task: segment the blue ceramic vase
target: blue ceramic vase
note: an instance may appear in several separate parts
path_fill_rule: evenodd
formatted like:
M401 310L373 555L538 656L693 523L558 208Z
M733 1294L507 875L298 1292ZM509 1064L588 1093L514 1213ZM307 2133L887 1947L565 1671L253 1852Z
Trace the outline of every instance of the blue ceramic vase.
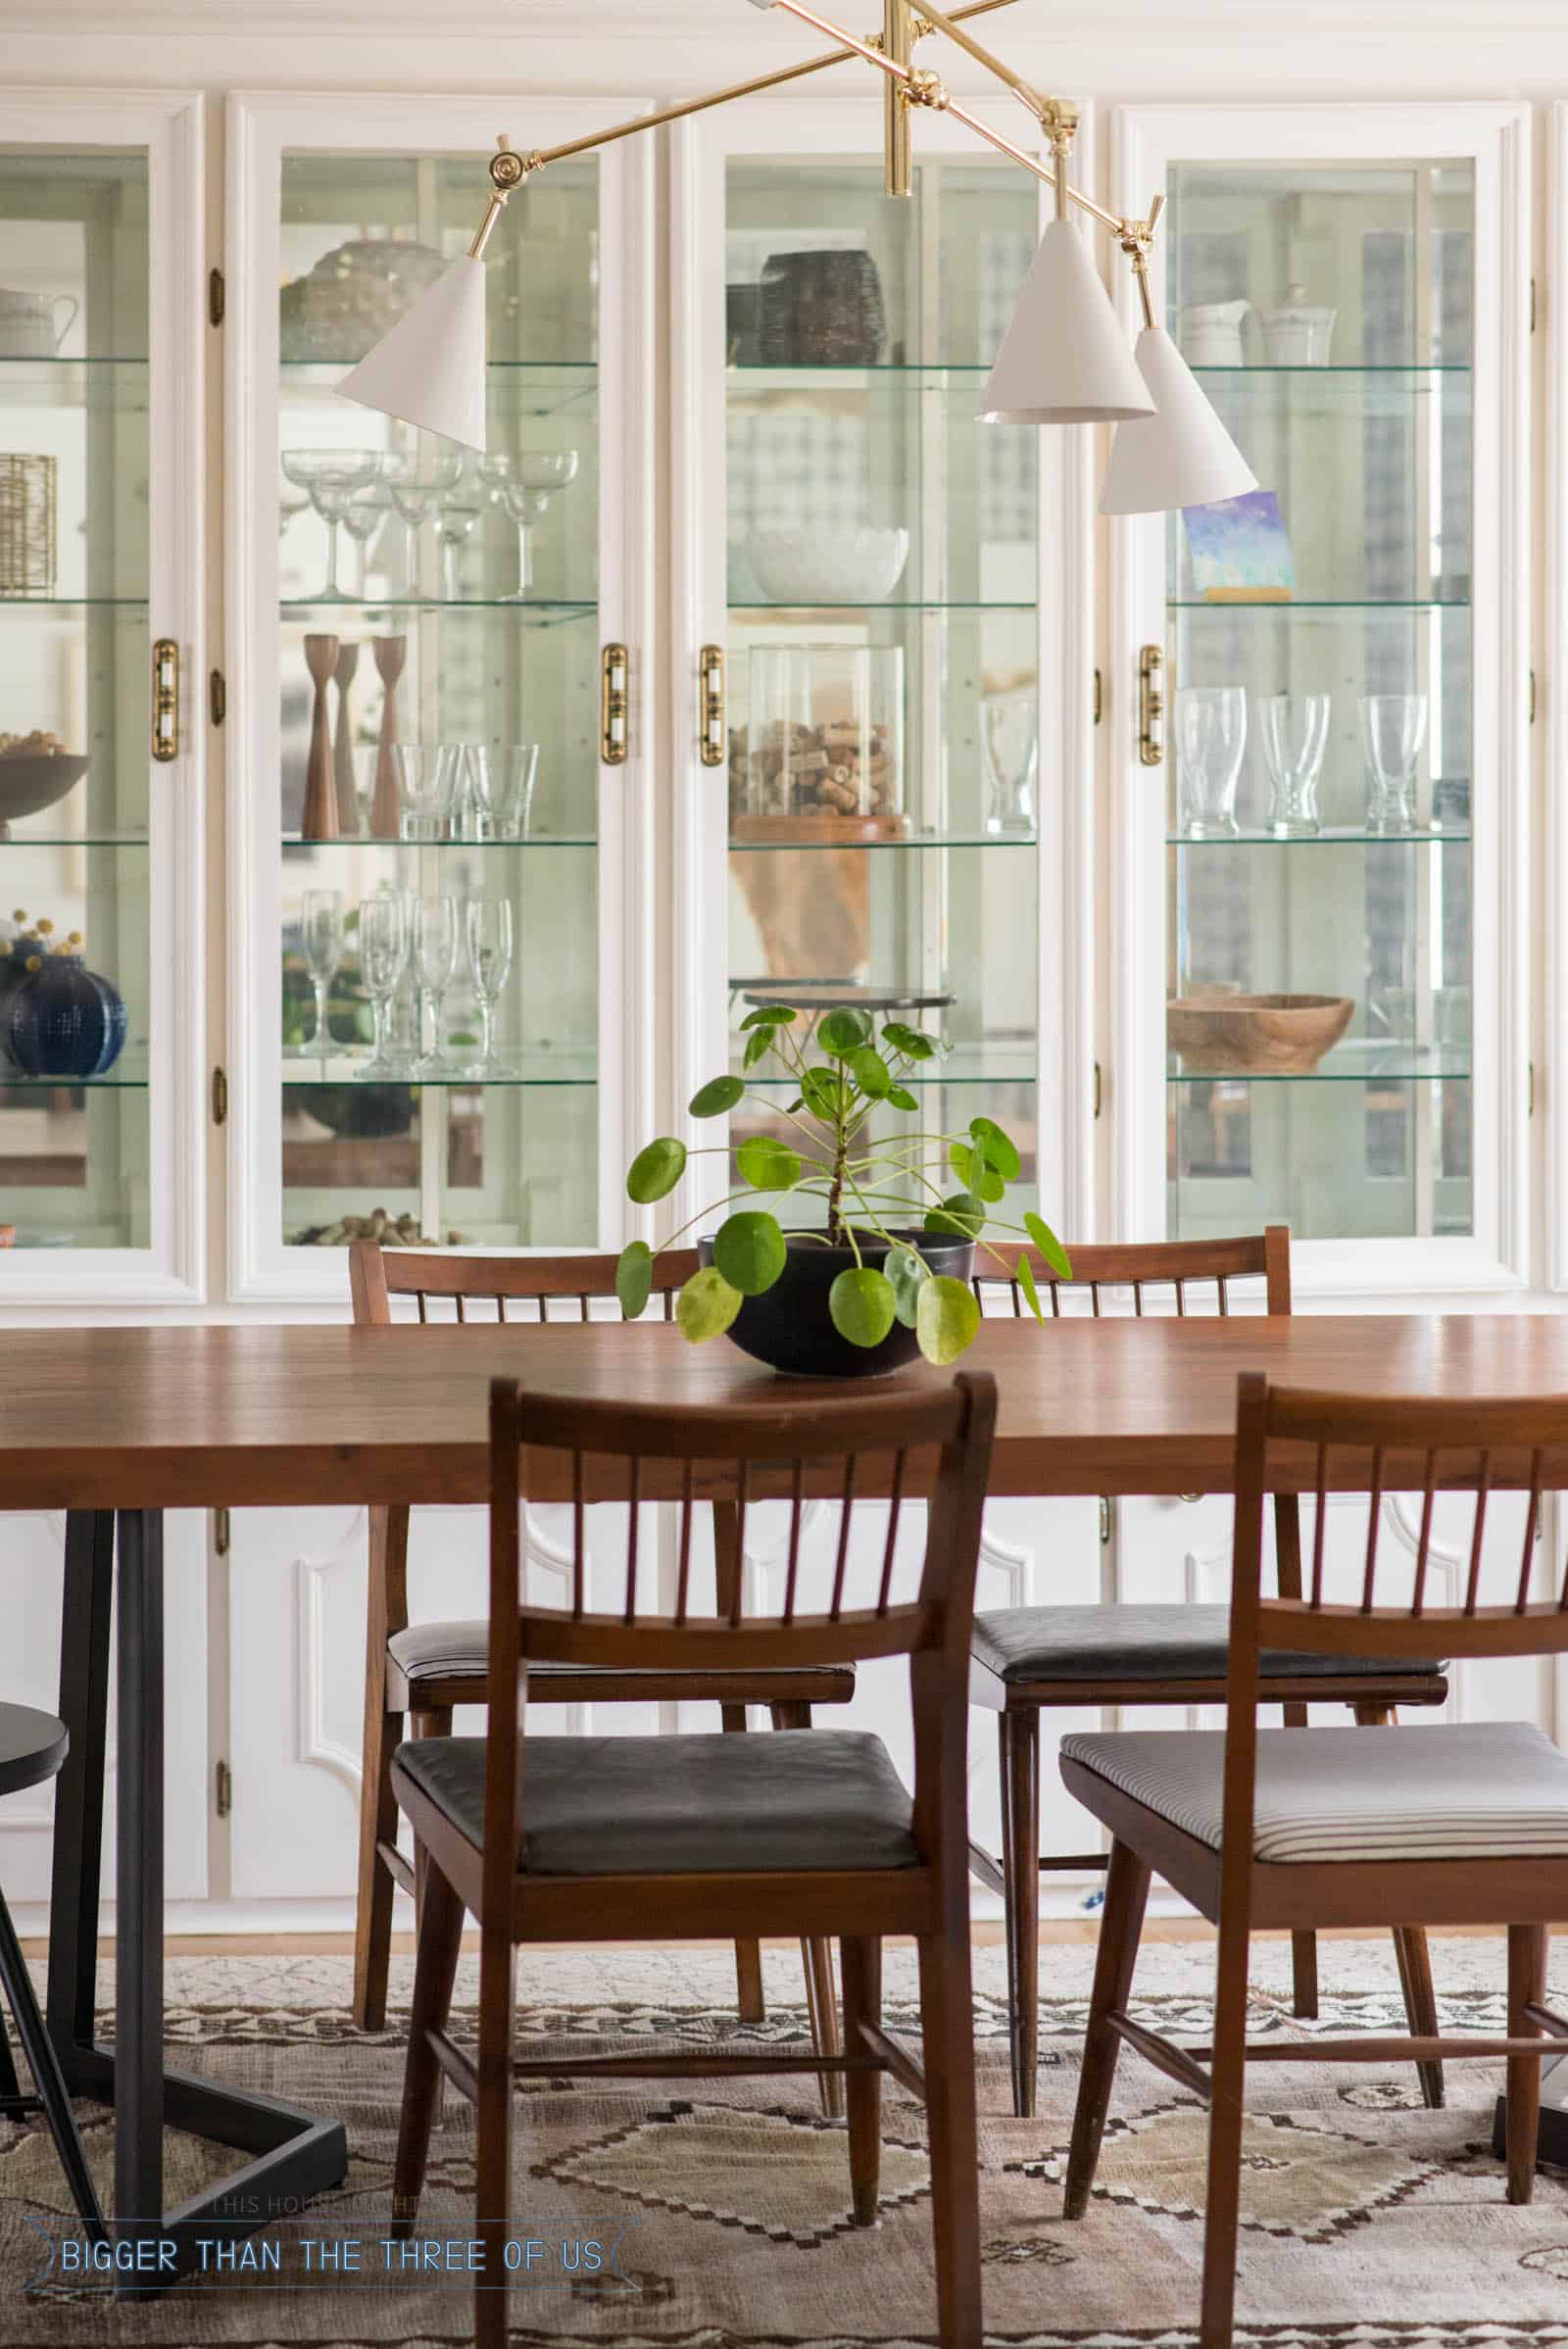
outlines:
M126 1035L127 1014L122 999L108 980L87 970L79 954L53 954L36 962L11 999L8 1044L17 1066L27 1076L84 1081L104 1075L117 1061Z

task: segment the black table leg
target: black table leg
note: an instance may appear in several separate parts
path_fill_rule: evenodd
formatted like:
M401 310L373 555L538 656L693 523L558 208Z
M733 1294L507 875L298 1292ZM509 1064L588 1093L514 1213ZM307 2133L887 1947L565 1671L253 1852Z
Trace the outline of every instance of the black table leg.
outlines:
M93 2043L115 1518L102 1512L70 1512L67 1533L60 1710L71 1734L70 1753L57 1785L47 2004L48 2026L71 2092L115 2105L116 2179L113 2230L122 2238L156 2238L173 2246L172 2266L125 2278L131 2292L157 2291L199 2265L198 2240L241 2236L304 2209L347 2175L344 2126L284 2103L163 2069L164 1639L162 1512L134 1510L119 1515L119 1747L116 1984L117 2045L112 2051ZM241 2169L171 2214L163 2212L162 2130L166 2124L252 2155Z

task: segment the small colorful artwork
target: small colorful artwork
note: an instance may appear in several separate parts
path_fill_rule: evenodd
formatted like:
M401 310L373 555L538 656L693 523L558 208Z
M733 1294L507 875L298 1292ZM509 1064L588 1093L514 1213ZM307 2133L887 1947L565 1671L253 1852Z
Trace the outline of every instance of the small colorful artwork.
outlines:
M1294 596L1295 578L1291 548L1275 493L1259 489L1216 504L1182 509L1197 593L1210 602L1285 602Z

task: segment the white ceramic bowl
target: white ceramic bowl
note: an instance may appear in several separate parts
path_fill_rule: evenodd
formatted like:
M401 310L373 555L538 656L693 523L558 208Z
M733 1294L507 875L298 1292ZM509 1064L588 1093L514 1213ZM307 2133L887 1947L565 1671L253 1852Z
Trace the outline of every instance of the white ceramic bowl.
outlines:
M10 820L33 814L59 803L85 773L89 763L87 756L58 755L0 757L0 838L6 837Z
M890 594L903 573L910 546L907 529L862 529L840 532L808 531L757 535L749 542L750 561L764 596L772 603L789 605L851 606L880 602Z

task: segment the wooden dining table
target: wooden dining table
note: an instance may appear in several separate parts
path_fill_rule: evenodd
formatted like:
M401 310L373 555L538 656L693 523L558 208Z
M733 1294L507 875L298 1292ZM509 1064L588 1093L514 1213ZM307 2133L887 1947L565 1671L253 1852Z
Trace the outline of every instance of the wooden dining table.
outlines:
M487 1390L497 1376L564 1394L662 1405L700 1403L771 1418L794 1389L721 1341L694 1349L667 1324L485 1325L456 1327L173 1326L53 1330L7 1395L0 1506L67 1512L60 1704L72 1740L57 1795L47 2017L72 2087L116 2107L115 2219L126 2239L171 2247L169 2268L136 2280L166 2282L195 2259L198 2236L254 2229L342 2180L348 2155L341 2122L165 2069L163 2042L164 1762L163 1521L166 1508L482 1501L487 1490ZM1218 1493L1230 1490L1237 1375L1254 1369L1290 1386L1464 1397L1568 1395L1568 1316L1292 1317L988 1320L962 1364L995 1372L1001 1393L990 1490L1007 1495ZM93 2042L111 1619L118 1632L117 1957L115 2048ZM173 2212L164 2210L163 2129L168 2123L247 2154L239 2172ZM523 1463L531 1498L566 1498L565 1463L543 1455ZM1313 1462L1284 1449L1269 1464L1277 1492L1309 1485ZM1365 1490L1371 1462L1346 1452L1334 1461L1334 1490ZM1496 1455L1494 1484L1529 1483L1530 1459ZM1383 1490L1420 1479L1417 1462L1383 1461ZM883 1392L951 1375L920 1364L885 1383Z

